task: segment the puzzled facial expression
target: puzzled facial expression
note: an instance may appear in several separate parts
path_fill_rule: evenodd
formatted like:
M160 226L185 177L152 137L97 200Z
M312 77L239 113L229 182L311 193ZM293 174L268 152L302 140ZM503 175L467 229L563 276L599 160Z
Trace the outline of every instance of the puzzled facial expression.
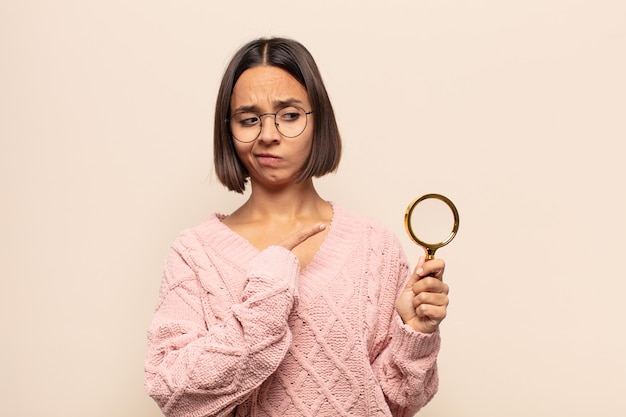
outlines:
M243 113L260 116L258 120L260 131L254 140L245 143L233 138L234 144L238 157L246 168L253 183L262 183L277 185L284 185L295 181L308 159L311 149L313 137L313 114L299 116L288 109L298 108L308 112L312 110L306 89L292 76L284 70L277 67L264 65L251 68L243 72L235 84L231 98L230 114L234 115ZM294 117L303 117L306 124L302 133L295 137L289 137L282 133L288 132L287 126ZM275 118L274 113L279 113L279 117ZM256 120L252 116L251 121ZM247 118L244 122L249 123Z

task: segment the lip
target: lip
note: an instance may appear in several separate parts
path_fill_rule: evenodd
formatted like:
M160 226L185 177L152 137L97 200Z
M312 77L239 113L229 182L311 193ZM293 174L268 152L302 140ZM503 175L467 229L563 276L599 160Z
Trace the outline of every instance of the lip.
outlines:
M266 153L262 153L260 154L256 154L255 157L261 166L271 166L275 165L281 161L283 159L280 157L272 154Z

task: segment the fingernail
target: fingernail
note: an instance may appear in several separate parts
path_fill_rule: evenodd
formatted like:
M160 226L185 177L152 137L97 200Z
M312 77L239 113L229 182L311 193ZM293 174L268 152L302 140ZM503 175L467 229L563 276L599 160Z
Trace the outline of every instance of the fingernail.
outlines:
M424 271L423 268L419 267L421 268L416 269L415 273L418 275L422 275Z
M326 227L326 225L322 223L319 225L319 229L320 231L325 229Z

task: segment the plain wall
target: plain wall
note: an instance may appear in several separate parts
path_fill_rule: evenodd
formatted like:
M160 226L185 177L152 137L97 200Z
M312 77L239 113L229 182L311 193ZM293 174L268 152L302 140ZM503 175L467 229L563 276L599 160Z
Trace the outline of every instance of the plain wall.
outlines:
M316 182L323 197L381 220L398 234L413 264L422 252L404 233L403 216L409 202L423 193L447 194L458 206L462 222L457 239L437 253L447 261L446 279L452 289L449 315L442 325L443 345L440 357L440 392L419 416L521 416L616 417L626 415L625 273L623 268L625 223L626 5L624 1L537 0L527 1L241 1L235 2L136 0L93 1L1 0L0 5L0 164L1 172L0 391L2 416L160 416L159 410L143 391L143 360L146 349L146 331L155 304L165 254L179 230L199 223L212 211L229 213L246 197L228 193L214 178L212 163L212 117L218 83L227 61L238 47L255 36L281 35L296 38L306 45L318 61L339 120L346 150L339 172Z

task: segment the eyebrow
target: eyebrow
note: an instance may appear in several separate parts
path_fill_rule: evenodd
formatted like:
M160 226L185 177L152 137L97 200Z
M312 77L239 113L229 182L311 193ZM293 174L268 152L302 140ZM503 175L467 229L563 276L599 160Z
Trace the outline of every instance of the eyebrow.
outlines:
M298 104L302 104L304 103L300 100L295 98L288 98L290 99L282 100L278 100L274 102L275 104L275 106L286 106L294 104L294 103Z
M300 100L295 98L290 98L283 100L275 100L273 104L275 108L278 107L282 108L291 105L298 104L302 105L304 103ZM244 106L239 106L232 111L233 114L241 112L259 112L260 108L256 105L242 105Z

